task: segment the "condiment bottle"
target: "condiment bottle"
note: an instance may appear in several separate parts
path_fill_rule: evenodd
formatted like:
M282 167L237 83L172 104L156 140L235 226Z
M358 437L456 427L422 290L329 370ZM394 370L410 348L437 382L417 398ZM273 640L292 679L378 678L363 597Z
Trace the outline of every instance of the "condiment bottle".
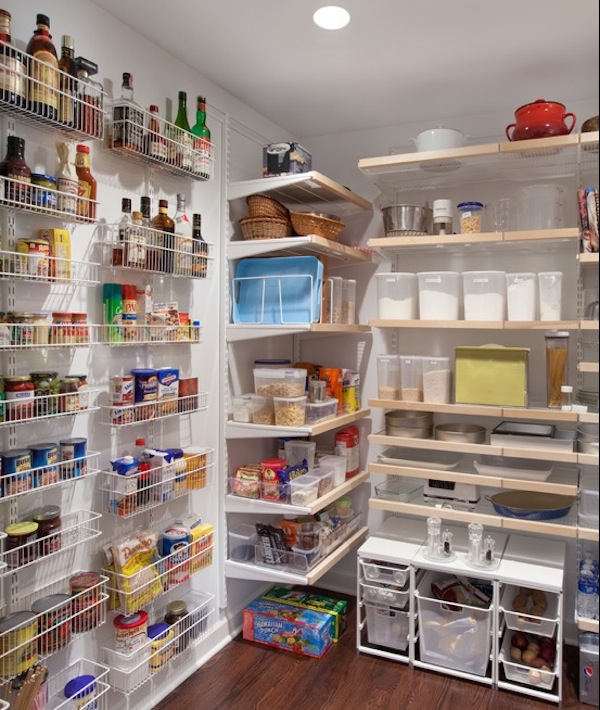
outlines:
M192 247L193 252L192 261L192 275L199 278L205 278L207 273L207 262L208 246L202 236L201 221L201 215L194 212L192 219L193 230L192 235L193 242Z
M75 60L77 65L78 89L78 96L77 127L86 134L96 137L102 137L103 133L103 86L100 82L94 81L90 77L98 72L97 64L79 55Z
M145 154L152 158L162 161L166 161L167 157L167 148L164 137L161 133L160 126L160 121L158 116L159 108L156 104L149 107L149 113L150 113L147 132L145 137L144 148Z
M130 234L130 226L132 222L131 213L131 199L127 198L122 198L122 216L119 221L118 232L118 242L112 251L112 266L122 266L126 261L125 255L128 249L128 242Z
M175 223L168 214L168 201L162 198L159 202L158 214L152 219L151 224L152 228L162 233L162 235L158 235L159 244L160 264L159 269L165 273L173 273L175 250L175 239L174 235L175 227Z
M28 106L31 111L53 121L57 120L59 116L59 65L56 49L49 31L50 25L48 17L42 14L37 14L37 27L27 46L26 52L34 58L29 63L29 79Z
M74 40L72 36L63 35L62 42L61 57L59 63L59 68L61 72L59 79L60 92L58 118L60 122L69 127L74 127L76 123L75 114L77 87L77 66L74 55Z
M175 274L191 276L192 270L193 232L193 227L186 210L186 202L184 194L177 194L177 209L173 219L175 224L176 244L176 253Z
M143 218L142 213L135 210L132 214L132 224L130 230L130 236L127 245L126 265L138 269L144 269L146 256L146 235L143 226Z
M10 182L7 183L5 189L5 199L10 203L14 203L20 206L30 204L31 198L31 172L25 160L25 139L10 134L7 138L7 152L4 162L3 173Z
M23 108L26 104L26 67L22 53L13 47L11 37L11 14L4 9L0 9L0 41L4 44L0 44L0 100L4 103Z
M73 149L69 143L63 142L57 142L56 147L60 164L56 175L58 195L57 206L59 211L68 214L75 214L77 211L78 178L76 170Z
M77 213L81 216L94 221L96 214L96 206L97 182L90 172L90 148L85 145L77 145L75 163L78 180L78 194L79 200L77 208Z

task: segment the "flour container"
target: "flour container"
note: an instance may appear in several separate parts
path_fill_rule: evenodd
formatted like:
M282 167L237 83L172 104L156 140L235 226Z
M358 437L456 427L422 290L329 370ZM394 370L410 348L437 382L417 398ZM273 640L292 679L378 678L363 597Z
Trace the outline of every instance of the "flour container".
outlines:
M536 319L537 285L537 277L535 273L506 273L506 280L507 302L507 316L509 321L532 321Z
M450 384L451 380L450 363L450 357L422 357L423 402L431 403L450 403Z
M527 186L521 189L518 194L517 207L517 229L522 230L532 230L557 229L563 227L565 196L565 190L561 185L545 184Z
M421 356L405 356L399 355L400 367L400 396L403 401L423 401L423 395L422 360Z
M408 320L417 318L418 295L417 290L417 276L413 273L397 272L399 273L376 273L378 301L378 319L387 319Z
M539 311L541 321L557 321L561 319L562 285L562 272L539 272L538 277Z
M419 292L419 316L421 320L457 320L459 316L460 292L460 273L451 271L441 271L439 272L421 272L417 273Z
M400 361L398 356L394 355L377 355L377 362L378 384L378 397L381 399L388 399L395 400L400 399Z
M464 304L464 319L472 321L500 321L504 320L506 293L506 284L505 273L501 271L468 271L462 273Z

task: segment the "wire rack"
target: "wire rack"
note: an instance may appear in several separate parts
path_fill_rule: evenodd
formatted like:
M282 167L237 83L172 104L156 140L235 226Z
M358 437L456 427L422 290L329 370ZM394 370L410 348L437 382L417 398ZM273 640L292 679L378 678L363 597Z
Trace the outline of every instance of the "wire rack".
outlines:
M0 278L14 282L31 282L48 283L60 285L82 285L91 286L99 284L98 271L99 263L50 256L49 251L38 240L20 239L17 244L17 251L0 250Z
M135 321L122 321L122 325L110 325L102 327L102 342L114 346L127 346L139 344L145 344L158 345L178 343L183 344L199 344L202 340L202 330L198 322L181 322L181 316L179 325L151 324L139 324Z
M151 421L165 419L201 411L208 407L208 393L200 393L181 397L125 405L102 406L102 424L116 428L120 428L137 425Z
M67 222L88 223L97 223L97 208L98 202L81 196L59 191L51 188L43 187L19 180L1 176L0 181L0 206L30 212L58 217Z
M64 318L60 322L50 321L50 313L37 313L25 323L17 317L24 315L18 313L13 315L17 320L11 319L9 323L0 323L0 350L6 349L57 348L68 348L87 347L97 344L100 326L75 320L66 322L64 316L75 315L73 314L61 314Z
M82 710L110 710L107 693L111 689L108 682L110 669L104 665L81 658L49 679L49 702L48 707L54 710L71 710L76 707ZM65 693L65 688L70 681L81 676L90 676L94 679L87 684L81 687L76 695L66 698Z
M94 405L100 389L90 388L83 391L64 394L46 394L25 400L4 401L4 420L0 422L0 428L64 417L93 412L100 408Z

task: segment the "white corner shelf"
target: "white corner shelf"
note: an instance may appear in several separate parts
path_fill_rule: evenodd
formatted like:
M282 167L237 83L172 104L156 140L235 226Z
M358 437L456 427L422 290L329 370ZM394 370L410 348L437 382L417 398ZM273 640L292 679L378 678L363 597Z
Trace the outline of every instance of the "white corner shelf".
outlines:
M306 324L275 324L271 325L251 324L230 324L226 326L226 338L228 343L287 335L298 335L311 333L325 335L336 335L368 333L372 330L369 325L362 325L314 323Z
M325 256L334 261L346 265L368 263L372 262L372 253L368 250L349 246L315 235L282 238L230 241L227 246L227 259L232 260L267 254L271 256L283 256L306 255Z
M228 421L226 429L226 439L271 438L276 438L290 436L310 437L339 428L343 427L370 416L370 409L362 409L355 412L343 414L317 423L311 426L290 427L271 425L261 425Z

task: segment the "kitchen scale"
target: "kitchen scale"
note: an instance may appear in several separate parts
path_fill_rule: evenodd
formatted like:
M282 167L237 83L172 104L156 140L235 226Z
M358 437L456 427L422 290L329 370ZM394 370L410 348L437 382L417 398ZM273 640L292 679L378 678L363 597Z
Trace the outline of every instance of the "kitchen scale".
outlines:
M455 509L472 510L479 501L480 497L479 486L472 484L460 483L456 483L452 481L432 479L428 479L424 486L423 497L425 502L434 503L448 503Z

